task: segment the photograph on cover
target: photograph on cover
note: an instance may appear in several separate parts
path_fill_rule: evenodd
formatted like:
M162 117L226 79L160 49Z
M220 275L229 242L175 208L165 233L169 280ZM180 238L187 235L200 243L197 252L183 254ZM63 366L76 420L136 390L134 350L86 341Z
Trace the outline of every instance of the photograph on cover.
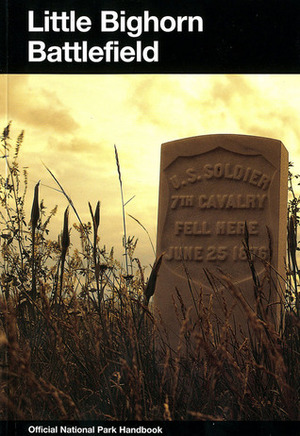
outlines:
M300 79L299 75L223 75L12 75L1 75L1 215L1 362L2 368L0 401L5 410L0 419L41 420L250 420L254 421L297 419L299 361L297 357L298 295L297 239L300 156ZM156 284L161 294L155 311ZM184 300L185 292L189 293L192 310ZM287 208L288 182L292 185ZM292 176L288 180L288 160ZM241 312L236 317L236 305Z

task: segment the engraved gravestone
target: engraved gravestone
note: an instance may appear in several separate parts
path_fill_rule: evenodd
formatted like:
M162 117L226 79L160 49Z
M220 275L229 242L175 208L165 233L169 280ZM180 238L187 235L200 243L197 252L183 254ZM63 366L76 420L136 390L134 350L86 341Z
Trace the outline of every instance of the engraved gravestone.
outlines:
M240 288L250 306L254 307L255 302L252 277L243 244L246 223L249 236L249 244L258 277L263 278L266 262L270 261L272 266L280 275L284 276L284 261L286 242L286 231L288 152L279 140L259 137L240 135L208 135L173 141L162 145L158 221L157 255L164 253L157 281L154 304L171 330L177 331L177 323L173 304L176 288L180 293L186 306L193 306L193 301L187 280L189 275L195 289L201 290L203 298L207 303L213 291L203 270L214 272L220 270L231 276L234 284ZM270 302L276 318L277 303L280 296L280 284L271 296ZM237 310L234 313L236 325L246 326L244 315ZM228 297L228 304L232 303Z

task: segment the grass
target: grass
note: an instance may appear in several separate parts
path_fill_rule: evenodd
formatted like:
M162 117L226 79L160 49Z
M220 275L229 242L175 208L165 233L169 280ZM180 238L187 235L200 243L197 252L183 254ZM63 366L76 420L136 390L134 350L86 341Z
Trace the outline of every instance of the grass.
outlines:
M288 242L285 310L286 318L285 328L278 332L274 330L265 311L250 311L241 293L225 275L216 276L206 272L218 293L218 283L222 283L242 306L250 324L248 337L236 336L229 322L229 307L224 321L216 325L212 305L204 306L200 289L194 296L197 310L192 314L178 292L174 304L181 327L179 345L172 348L162 319L154 318L149 303L154 292L161 259L157 259L148 280L144 278L144 269L134 254L135 242L129 238L124 239L127 263L125 272L111 252L99 247L100 221L100 204L88 205L91 217L91 222L82 223L73 203L68 199L71 208L75 209L78 219L74 227L80 236L81 249L72 249L70 240L69 207L64 211L64 223L59 243L48 238L48 230L56 208L47 215L43 200L39 200L39 183L34 188L31 216L29 223L24 209L27 196L27 172L19 169L18 156L23 140L22 132L13 148L10 144L10 124L4 130L0 141L8 173L0 178L1 221L0 308L0 419L25 420L295 420L299 419L300 366L299 361L300 343L299 296L298 292L299 276L296 253L298 249L297 232L299 221L299 200L292 187L297 177L290 174L289 180L291 196L288 209ZM261 283L255 283L261 295L268 290L268 279ZM250 262L249 266L255 279L254 265ZM117 159L119 178L121 179L120 165Z

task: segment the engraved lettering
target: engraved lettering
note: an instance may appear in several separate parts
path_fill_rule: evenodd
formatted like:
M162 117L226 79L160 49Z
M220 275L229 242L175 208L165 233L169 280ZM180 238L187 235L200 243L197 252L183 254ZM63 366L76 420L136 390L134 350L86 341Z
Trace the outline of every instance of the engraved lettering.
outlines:
M183 259L187 261L188 260L193 260L193 257L194 247L190 246L186 247L183 247Z
M231 208L237 208L236 197L233 195L229 195L227 204L226 205L226 209Z
M260 171L256 170L255 169L252 173L251 177L250 178L249 183L255 186L257 185L259 180L262 175L262 173Z
M194 196L192 195L188 196L186 196L185 201L185 205L186 207L190 207L194 205Z
M248 194L246 197L246 208L255 208L255 202L256 196L254 195Z
M244 235L245 231L245 222L243 221L217 221L216 223L215 232L216 230L216 235ZM249 235L258 235L258 221L247 221L247 226Z
M250 247L250 252L254 258L257 257L263 260L268 260L269 254L269 250L268 248L264 246L259 246L261 247L253 246L255 247ZM247 255L243 246L237 246L236 244L233 248L232 253L232 257L234 261L246 261L247 259Z
M224 171L223 173L223 168L224 168L222 164L220 163L219 163L214 166L214 176L215 178L219 178L223 177Z
M271 179L265 174L263 174L260 180L257 185L258 187L264 189L262 190L266 190L268 188L271 181Z
M213 170L213 166L209 164L205 164L207 165L204 165L204 177L207 179L211 179L213 176L214 171Z
M219 203L220 208L224 208L228 197L227 195L217 195L218 205Z
M171 209L175 209L177 206L179 198L178 196L171 196L172 203L171 204Z
M251 221L247 222L248 231L249 235L258 235L258 228L259 224L258 221ZM243 232L244 234L244 231Z
M233 176L233 179L236 180L241 180L243 176L244 170L244 168L240 165L235 165Z
M245 231L245 223L240 221L239 221L235 223L235 234L242 235L244 235ZM248 228L249 235L252 235L252 226L249 225L251 223L248 223ZM251 234L249 229L249 228L251 228Z
M183 234L187 236L192 235L190 236L205 235L209 235L211 234L211 230L209 226L208 222L204 221L200 222L196 221L192 222L193 221L186 221L184 222L180 221L176 221L175 224L175 235L179 236L177 235Z
M193 261L202 262L203 260L203 247L199 246L182 246L184 247L176 246L170 246L165 254L164 259L167 261L173 261L171 260L180 261Z
M219 247L213 246L209 246L207 249L207 255L206 257L207 261L211 262L218 261L225 261L227 258L227 247L223 246L217 246Z
M242 181L248 183L261 189L266 190L269 186L271 180L269 176L256 169L249 167L246 168L239 164L233 165L230 163L218 163L214 165L210 164L204 164L204 178L209 179L213 178L220 179L220 178L231 179L238 181ZM192 180L192 184L198 180L202 178L196 177L196 173L192 172L191 174Z
M228 234L226 232L226 222L224 221L217 221L216 226L216 234L219 235L224 235Z
M244 177L243 176L243 181L246 182L249 180L249 176L251 175L252 170L249 166L246 170Z
M196 261L203 261L203 248L201 247L195 247L194 252L194 256Z
M234 175L233 171L232 173L231 165L230 163L226 163L225 166L225 172L224 177L228 179L232 179Z
M203 170L201 168L190 167L185 170L185 174L182 174L183 178L179 182L179 177L175 174L170 177L171 184L176 190L186 186L189 184L195 184L196 182L200 182L204 179L209 180L213 178L218 179L222 178L232 180L248 183L263 190L267 190L272 179L266 174L259 170L248 167L247 168L238 164L234 165L230 163L222 163L220 162L213 165L208 163L203 166ZM183 177L187 175L187 179Z
M193 235L193 223L191 222L185 222L184 225L184 234L187 235Z
M172 175L174 176L170 177L170 180L172 184L175 189L179 189L180 187L181 186L179 180L178 182L178 177L176 175Z
M211 195L208 200L207 202L207 206L205 206L209 209L210 208L216 208L214 209L218 208L217 201L217 199L215 195Z
M193 195L183 196L177 196L173 195L172 197L171 195L171 209L175 209L179 207L190 207L194 206L194 197Z
M240 194L238 194L237 197L237 208L242 209L246 208L246 202L245 204L244 199L242 195Z
M205 195L200 195L199 198L199 208L205 208L206 206L206 202L207 196Z
M227 224L227 229L228 235L232 235L236 234L236 222L230 221Z
M187 180L190 183L195 183L197 180L197 175L194 168L189 168L186 170L186 174L189 176Z
M227 258L227 247L223 246L219 247L218 246L217 255L217 260L221 261L225 261Z
M201 209L263 209L265 206L267 198L266 194L261 195L259 194L256 195L252 194L242 195L244 194L222 194L224 195L217 194L213 194L209 196L202 194L198 196L198 207Z
M207 250L207 254L206 259L209 261L215 261L216 259L216 251L214 246L209 246Z
M176 221L175 224L175 235L179 235L183 230L184 226L184 223L179 221Z
M173 247L174 251L174 259L178 261L181 261L182 259L182 247Z

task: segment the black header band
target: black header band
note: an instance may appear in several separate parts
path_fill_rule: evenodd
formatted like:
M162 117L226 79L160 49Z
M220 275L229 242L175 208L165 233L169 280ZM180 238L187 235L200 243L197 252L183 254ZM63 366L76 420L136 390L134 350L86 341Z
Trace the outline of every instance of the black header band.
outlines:
M123 0L91 0L84 2L77 0L52 1L44 0L5 0L3 7L1 33L1 73L66 73L71 74L90 73L226 73L298 73L300 69L300 4L298 0L234 0L230 2L223 0L191 0L187 2L172 0L159 1Z

